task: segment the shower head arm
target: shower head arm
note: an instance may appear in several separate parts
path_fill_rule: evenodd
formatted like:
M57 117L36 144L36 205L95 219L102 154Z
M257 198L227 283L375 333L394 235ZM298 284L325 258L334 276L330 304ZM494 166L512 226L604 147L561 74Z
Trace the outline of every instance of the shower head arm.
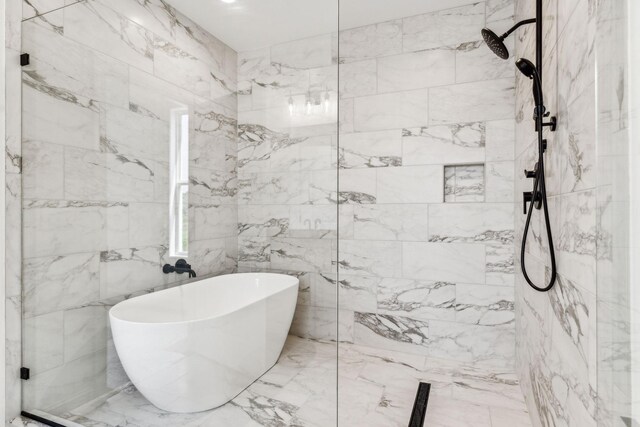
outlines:
M517 23L501 36L503 40L505 39L518 28L524 25L536 23L536 19L534 18L530 18L532 19L523 20Z

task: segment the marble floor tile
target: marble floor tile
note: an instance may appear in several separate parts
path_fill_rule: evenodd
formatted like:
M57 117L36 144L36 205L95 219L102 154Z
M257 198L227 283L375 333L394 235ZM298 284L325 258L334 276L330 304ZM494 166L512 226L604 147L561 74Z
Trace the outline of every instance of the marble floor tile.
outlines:
M66 416L68 420L84 426L108 427L123 426L149 427L170 426L232 426L236 427L281 426L316 426L320 427L341 426L400 427L408 424L417 386L420 381L432 383L432 389L425 424L431 427L503 427L527 427L531 426L518 384L511 373L485 372L474 367L461 365L457 362L427 358L418 355L341 343L336 350L336 342L321 342L290 336L277 364L257 381L224 406L208 411L189 414L167 413L154 407L131 385L100 399L69 412ZM473 393L459 393L460 386L473 389ZM511 395L509 407L500 402ZM17 422L12 425L25 426L37 425Z

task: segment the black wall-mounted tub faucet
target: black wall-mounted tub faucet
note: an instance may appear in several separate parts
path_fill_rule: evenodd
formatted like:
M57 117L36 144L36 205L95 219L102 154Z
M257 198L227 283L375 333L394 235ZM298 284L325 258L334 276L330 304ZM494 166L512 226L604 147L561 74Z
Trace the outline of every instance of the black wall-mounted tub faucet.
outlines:
M179 274L188 273L190 278L196 278L196 273L192 268L191 270L191 265L187 263L185 259L179 259L174 266L169 264L165 264L162 269L165 274L175 273Z

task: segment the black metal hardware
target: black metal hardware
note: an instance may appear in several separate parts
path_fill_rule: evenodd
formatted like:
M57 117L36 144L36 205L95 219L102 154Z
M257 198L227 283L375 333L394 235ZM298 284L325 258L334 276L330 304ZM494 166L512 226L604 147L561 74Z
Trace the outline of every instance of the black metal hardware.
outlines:
M527 215L527 204L531 202L535 203L534 204L534 207L539 210L542 206L542 195L540 192L536 192L535 198L533 192L523 192L523 214Z
M430 387L431 387L429 383L420 382L417 391L411 416L409 423L409 427L421 427L429 424L425 422L426 413L430 391Z
M21 66L25 66L30 64L30 56L28 53L24 53L20 55L20 64Z
M179 274L188 273L190 278L192 277L196 277L196 272L192 269L190 264L188 264L186 260L182 259L178 259L174 267L169 264L165 264L162 269L165 274L175 273Z
M51 427L65 427L65 426L54 421L49 420L40 416L25 411L21 411L21 416L25 417Z
M557 118L556 116L552 116L549 122L543 122L542 125L544 127L550 127L551 132L555 132L557 128ZM548 114L544 116L548 116Z
M21 367L20 370L20 379L25 380L29 380L30 378L30 369L25 367Z

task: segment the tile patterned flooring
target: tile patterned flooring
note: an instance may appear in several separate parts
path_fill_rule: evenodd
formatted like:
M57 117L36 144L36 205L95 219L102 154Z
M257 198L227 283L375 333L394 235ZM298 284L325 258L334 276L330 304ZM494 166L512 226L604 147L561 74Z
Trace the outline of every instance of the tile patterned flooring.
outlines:
M336 377L339 378L339 425L352 427L405 427L408 423L414 397L419 381L431 382L432 388L425 425L432 427L527 427L531 426L519 386L513 374L486 373L458 363L431 360L424 357L345 344L340 344L338 351L334 343L325 343L290 336L278 363L266 374L226 405L211 411L192 414L179 414L167 413L154 407L131 385L101 401L88 404L69 413L65 418L84 426L97 427L135 426L144 427L182 426L187 427L205 426L210 427L309 426L328 427L336 424ZM336 373L336 351L340 352L338 377Z

